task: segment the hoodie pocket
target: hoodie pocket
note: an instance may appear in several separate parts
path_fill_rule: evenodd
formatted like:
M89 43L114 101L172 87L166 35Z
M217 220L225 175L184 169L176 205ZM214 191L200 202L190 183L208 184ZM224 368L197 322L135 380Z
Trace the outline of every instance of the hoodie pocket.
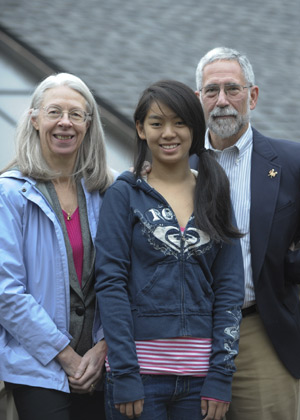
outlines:
M177 315L180 313L210 313L212 309L213 299L212 293L203 274L199 276L199 264L196 270L188 264L188 268L179 262L178 263L160 264L156 267L151 279L147 282L143 288L139 290L135 297L132 308L138 311L139 315L145 315L158 316L162 314L171 315Z
M180 280L180 269L179 264L172 263L168 264L158 264L151 278L143 288L138 291L133 303L133 309L137 309L139 314L155 316L163 313L168 314L176 314L180 311L182 294L182 288Z

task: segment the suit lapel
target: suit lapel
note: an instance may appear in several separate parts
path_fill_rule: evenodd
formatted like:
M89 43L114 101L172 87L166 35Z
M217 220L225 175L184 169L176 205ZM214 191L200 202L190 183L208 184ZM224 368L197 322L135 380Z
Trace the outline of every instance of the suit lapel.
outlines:
M250 222L250 232L251 252L253 275L253 280L255 284L257 283L266 252L277 200L279 190L281 174L281 167L277 161L277 157L268 139L253 129L253 149L251 171L251 199Z

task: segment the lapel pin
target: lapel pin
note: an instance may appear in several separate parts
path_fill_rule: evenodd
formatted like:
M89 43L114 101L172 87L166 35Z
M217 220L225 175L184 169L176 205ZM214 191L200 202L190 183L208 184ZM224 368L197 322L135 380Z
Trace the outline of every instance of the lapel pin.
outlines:
M273 169L271 169L268 174L268 176L272 178L277 177L275 176L279 173Z

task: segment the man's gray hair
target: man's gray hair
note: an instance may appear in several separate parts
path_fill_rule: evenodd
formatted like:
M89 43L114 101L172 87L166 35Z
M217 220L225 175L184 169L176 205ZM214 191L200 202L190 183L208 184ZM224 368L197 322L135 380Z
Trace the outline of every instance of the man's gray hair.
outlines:
M17 127L16 136L16 155L14 160L7 168L15 166L25 175L41 181L47 181L55 178L60 175L51 169L43 157L40 142L39 134L33 126L31 122L31 117L37 115L42 104L45 92L49 89L61 86L66 86L74 90L83 96L86 101L86 109L88 113L92 114L91 120L84 139L79 149L73 175L74 179L84 178L86 187L90 191L98 190L102 193L112 183L113 177L107 165L104 135L97 104L93 95L85 83L79 78L74 75L67 73L58 73L48 77L37 86L32 96L30 106L21 119Z
M196 70L196 84L198 92L203 86L202 85L203 70L206 65L214 62L220 60L234 60L238 62L241 68L247 83L251 85L255 85L255 78L252 66L246 55L240 53L236 50L230 48L222 47L217 47L207 52L200 60Z

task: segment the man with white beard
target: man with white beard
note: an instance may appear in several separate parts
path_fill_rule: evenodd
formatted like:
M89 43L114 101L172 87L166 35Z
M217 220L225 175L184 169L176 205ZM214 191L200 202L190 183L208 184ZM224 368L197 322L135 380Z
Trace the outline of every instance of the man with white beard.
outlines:
M232 401L226 419L231 420L300 420L300 306L296 282L300 283L300 254L294 247L300 237L300 143L283 140L276 140L263 136L250 125L250 111L254 109L258 99L259 89L256 85L252 67L247 57L234 50L222 47L211 50L200 60L196 72L197 92L203 107L208 129L206 135L206 148L210 150L224 169L230 181L232 202L238 227L245 234L241 241L245 275L245 297L240 339L240 350L236 360L237 371L233 378ZM191 159L192 166L196 168L194 155Z

